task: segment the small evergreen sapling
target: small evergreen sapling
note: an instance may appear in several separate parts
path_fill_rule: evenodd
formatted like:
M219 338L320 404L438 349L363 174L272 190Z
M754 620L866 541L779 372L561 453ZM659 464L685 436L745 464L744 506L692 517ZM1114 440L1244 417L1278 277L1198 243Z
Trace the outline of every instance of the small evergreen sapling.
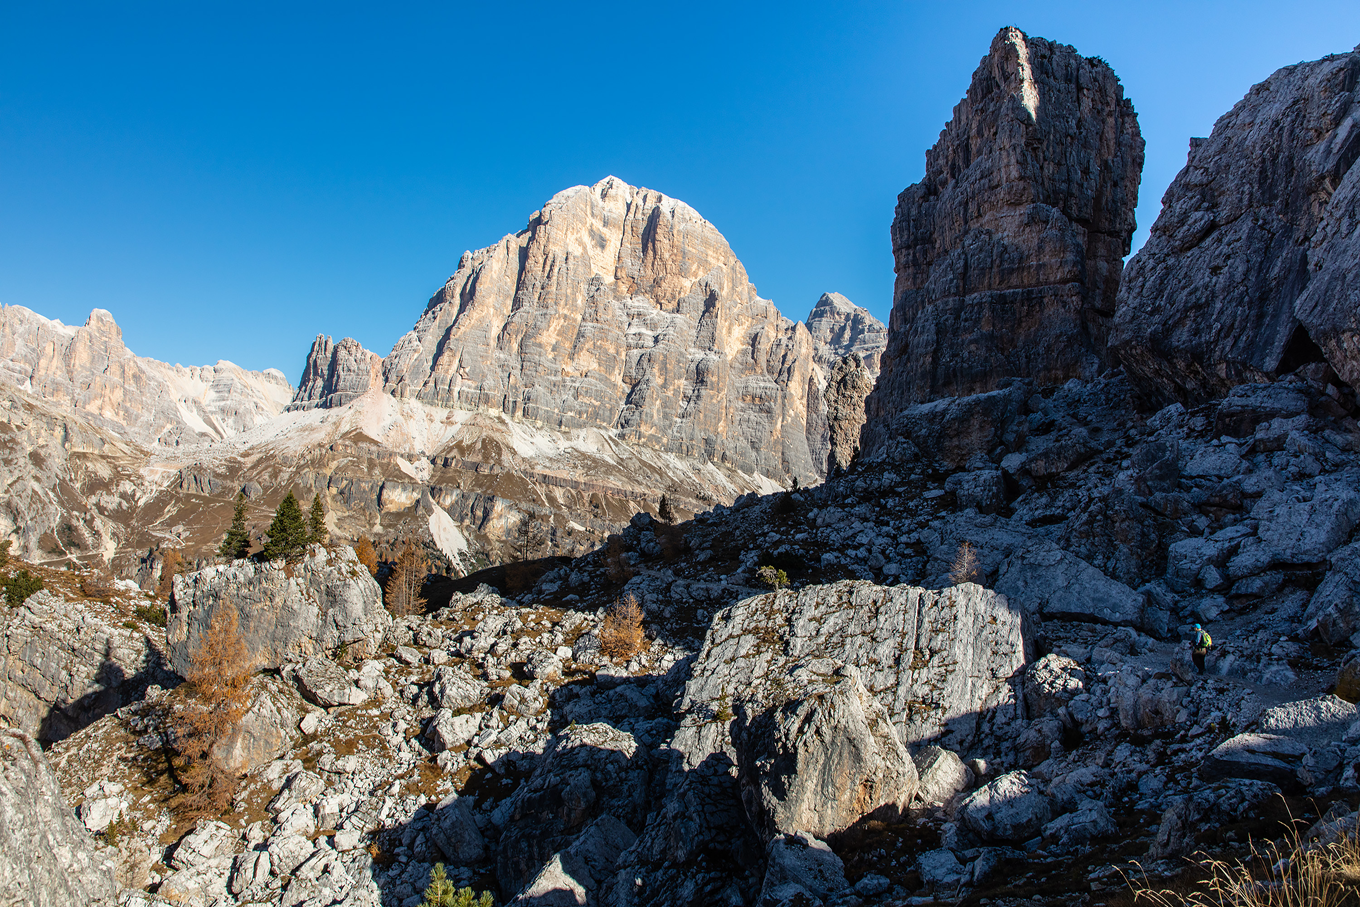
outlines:
M457 889L452 881L448 880L444 864L436 863L431 871L429 885L426 889L420 907L493 907L494 899L490 893L484 892L479 896L470 888Z
M245 523L246 509L246 499L243 492L238 492L234 506L232 522L218 550L219 556L231 560L242 559L248 555L250 546L249 534Z
M307 544L325 544L328 540L328 533L325 526L325 512L319 493L314 496L309 513L307 535Z

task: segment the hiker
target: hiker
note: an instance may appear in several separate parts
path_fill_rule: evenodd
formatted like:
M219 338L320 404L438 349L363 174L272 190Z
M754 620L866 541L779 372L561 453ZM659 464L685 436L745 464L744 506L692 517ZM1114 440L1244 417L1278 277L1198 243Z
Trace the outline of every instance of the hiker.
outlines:
M1210 634L1202 628L1201 624L1197 623L1194 626L1194 637L1191 644L1192 652L1192 660L1199 675L1203 675L1205 671L1205 662L1206 656L1213 643Z

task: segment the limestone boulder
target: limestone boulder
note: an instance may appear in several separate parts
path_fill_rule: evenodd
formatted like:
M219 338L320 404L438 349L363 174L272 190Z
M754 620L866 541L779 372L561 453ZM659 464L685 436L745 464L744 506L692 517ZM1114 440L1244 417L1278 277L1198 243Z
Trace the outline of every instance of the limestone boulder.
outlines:
M611 877L621 854L635 843L636 835L622 822L606 813L594 821L564 850L554 855L509 904L514 907L594 907L602 903L599 896L605 882Z
M214 747L214 755L229 772L244 774L277 759L291 748L298 735L298 725L306 708L296 690L279 678L267 675L260 675L253 679L249 692L249 704L240 720L227 737Z
M350 677L347 671L328 659L318 657L310 659L296 669L295 677L299 691L309 702L327 708L344 705L359 705L368 699L367 695Z
M455 865L469 865L481 861L487 854L486 841L473 816L466 801L454 794L441 801L434 810L430 832L435 844L448 860Z
M49 907L64 907L77 904L111 907L119 902L113 866L96 853L93 840L68 806L64 805L54 772L34 739L21 731L0 728L0 889L9 903Z
M648 809L649 757L632 736L602 723L572 726L553 737L536 769L505 805L507 820L497 850L495 868L503 893L519 892L559 852L567 849L592 821L608 814L630 828L640 829Z
M1142 622L1145 602L1143 596L1050 542L1039 542L1019 551L1008 559L997 580L997 590L1021 608L1048 617L1136 627Z
M48 743L59 740L139 697L150 684L173 686L173 675L165 669L165 647L151 635L120 625L91 609L88 602L72 601L44 589L28 597L19 607L0 610L0 716L16 727Z
M958 818L978 837L987 842L1022 842L1041 832L1052 817L1052 805L1039 782L1023 770L1005 774L968 795L959 805Z
M956 753L938 746L925 745L912 756L918 776L917 800L927 805L945 805L957 794L968 789L974 783L974 774Z
M183 675L188 669L192 652L219 610L234 608L242 638L261 671L331 653L346 645L351 655L375 654L392 623L391 616L383 605L380 587L348 547L326 548L314 545L297 565L287 566L282 562L237 561L176 577L166 633L170 666Z
M844 873L844 864L825 842L806 834L780 835L769 842L766 854L766 872L758 903L762 907L794 907L799 904L823 903L849 891L850 887Z
M902 743L884 706L866 691L855 668L844 668L831 677L794 675L792 684L798 691L796 698L746 717L749 724L738 723L734 736L746 804L753 822L769 838L801 831L822 839L841 831L868 816L894 822L917 793L917 769ZM738 710L746 713L745 702L738 701Z
M1287 790L1297 790L1312 783L1312 777L1304 762L1309 753L1308 745L1288 737L1274 734L1246 733L1237 735L1221 743L1205 757L1200 767L1200 775L1206 779L1235 778L1269 782Z

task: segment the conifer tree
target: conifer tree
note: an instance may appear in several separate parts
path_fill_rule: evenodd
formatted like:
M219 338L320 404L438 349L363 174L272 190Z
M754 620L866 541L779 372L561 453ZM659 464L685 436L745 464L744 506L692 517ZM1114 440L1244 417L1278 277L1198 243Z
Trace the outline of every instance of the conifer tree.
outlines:
M243 492L238 492L234 507L232 522L219 548L218 553L221 557L232 560L245 558L249 554L250 543L249 534L245 524L246 504L246 498Z
M325 544L328 538L328 533L325 526L325 511L318 492L314 497L309 513L307 533L307 544Z
M667 495L663 494L660 500L658 510L658 516L661 521L668 524L673 524L676 520L676 515L672 505Z
M305 552L307 541L307 528L295 495L290 491L280 504L267 531L268 539L263 550L264 557L268 560L274 560L282 558L293 559Z

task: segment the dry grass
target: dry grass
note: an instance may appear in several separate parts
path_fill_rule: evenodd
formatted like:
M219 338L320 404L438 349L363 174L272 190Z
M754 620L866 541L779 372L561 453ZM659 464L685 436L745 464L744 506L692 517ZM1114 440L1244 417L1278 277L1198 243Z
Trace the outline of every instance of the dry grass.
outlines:
M970 542L964 540L960 545L950 569L950 579L952 585L959 585L966 582L975 582L979 574L979 563L976 550Z
M1188 894L1135 885L1134 899L1136 904L1148 904L1154 907L1315 907L1360 907L1360 829L1354 829L1336 841L1322 845L1306 845L1295 831L1281 843L1253 844L1247 858L1230 862L1200 854L1197 866L1206 876L1196 889Z
M600 631L601 648L602 654L614 661L625 661L631 658L641 650L645 639L643 628L643 611L635 596L628 594L614 604L607 613Z

